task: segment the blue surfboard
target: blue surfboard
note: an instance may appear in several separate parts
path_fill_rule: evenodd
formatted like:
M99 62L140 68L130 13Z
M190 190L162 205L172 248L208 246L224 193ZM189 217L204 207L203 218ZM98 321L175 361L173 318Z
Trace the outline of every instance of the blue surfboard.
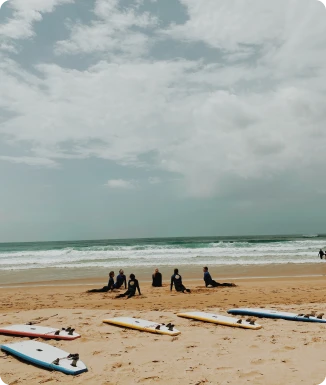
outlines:
M11 354L31 363L44 368L59 371L71 375L77 375L87 371L87 368L83 362L79 360L79 355L77 359L75 354L72 355L62 350L47 344L36 341L31 340L8 344L0 345L1 350Z
M300 313L300 314L266 309L262 308L237 308L228 310L228 314L239 315L253 316L260 317L277 319L281 319L294 321L309 322L326 323L326 319L319 318L306 313Z

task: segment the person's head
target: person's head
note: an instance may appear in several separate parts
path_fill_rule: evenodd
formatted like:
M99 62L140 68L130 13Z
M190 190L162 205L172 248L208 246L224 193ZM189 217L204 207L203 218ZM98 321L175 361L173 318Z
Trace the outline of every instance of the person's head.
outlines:
M124 274L124 270L122 269L120 269L119 272L119 274L123 275Z
M174 274L178 274L179 272L177 268L175 269L174 270Z
M206 272L208 271L208 267L204 266L206 267L203 267L203 271Z
M160 271L159 270L157 267L154 271L154 274L156 274Z
M135 279L135 275L134 274L130 274L130 279L133 280Z
M110 277L114 277L115 273L114 275L114 271L111 271L109 274Z

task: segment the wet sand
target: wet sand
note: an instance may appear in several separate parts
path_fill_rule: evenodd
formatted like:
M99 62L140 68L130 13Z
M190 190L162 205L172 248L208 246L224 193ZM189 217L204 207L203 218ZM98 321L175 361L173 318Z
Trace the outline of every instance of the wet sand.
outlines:
M90 284L99 284L103 286L108 281L109 269L97 268L81 268L71 269L51 268L49 269L38 269L23 271L0 271L0 287L8 286L27 285L73 285L81 283ZM310 264L296 264L292 263L284 264L258 265L222 265L210 266L209 270L214 279L220 280L233 279L246 279L264 277L268 278L277 277L305 277L309 276L316 277L326 275L326 260ZM185 280L202 279L202 265L197 265L187 266L157 266L163 275L163 279L168 281L173 272L174 267L179 267L180 272ZM128 277L130 273L134 273L138 279L144 282L150 282L154 268L138 267L127 267L123 269ZM118 275L119 268L112 268Z

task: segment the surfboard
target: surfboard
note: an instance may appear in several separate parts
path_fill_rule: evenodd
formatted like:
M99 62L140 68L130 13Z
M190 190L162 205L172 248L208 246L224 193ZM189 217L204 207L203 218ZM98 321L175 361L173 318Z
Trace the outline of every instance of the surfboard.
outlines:
M177 316L201 321L214 323L227 326L258 330L263 326L255 323L252 324L248 321L222 315L203 312L188 312L184 313L178 313Z
M315 316L310 315L306 313L296 314L298 313L283 312L274 310L270 310L261 308L240 308L236 309L232 309L228 310L228 314L239 315L244 315L260 317L289 320L293 321L310 322L326 323L326 319L318 318Z
M155 322L129 317L115 317L117 318L107 319L103 320L104 323L112 324L113 325L120 326L153 333L166 335L175 336L181 333L180 331L174 328L174 324L169 327L170 324L157 323Z
M62 329L56 328L45 327L34 325L10 325L12 326L0 327L0 334L19 336L38 337L48 339L69 340L73 340L81 336L73 331L72 333L70 328L66 328Z
M76 358L76 354L72 355L62 350L47 344L31 340L8 344L0 345L0 349L35 365L65 373L65 374L76 375L87 371L87 368L83 362Z

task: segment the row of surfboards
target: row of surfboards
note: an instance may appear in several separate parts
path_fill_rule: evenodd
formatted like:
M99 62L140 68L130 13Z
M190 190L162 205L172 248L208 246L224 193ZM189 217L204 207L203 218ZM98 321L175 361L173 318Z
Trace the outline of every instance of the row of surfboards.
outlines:
M76 375L87 371L87 367L79 358L79 354L76 353L72 354L47 344L31 340L8 344L0 345L1 350L11 354L31 363L45 368L62 372L66 374ZM0 334L30 337L39 337L47 339L73 340L80 337L71 327L59 329L33 325L12 325L0 329ZM170 323L166 324L128 317L115 317L117 318L106 319L102 322L114 325L159 334L175 336L181 333ZM282 319L296 321L326 323L326 320L322 318L322 315L316 316L312 313L308 314L298 314L271 310L248 308L241 308L239 309L232 309L227 312L234 315L251 316ZM176 314L180 317L229 326L256 330L262 327L252 319L247 320L215 314L202 312L186 312Z

